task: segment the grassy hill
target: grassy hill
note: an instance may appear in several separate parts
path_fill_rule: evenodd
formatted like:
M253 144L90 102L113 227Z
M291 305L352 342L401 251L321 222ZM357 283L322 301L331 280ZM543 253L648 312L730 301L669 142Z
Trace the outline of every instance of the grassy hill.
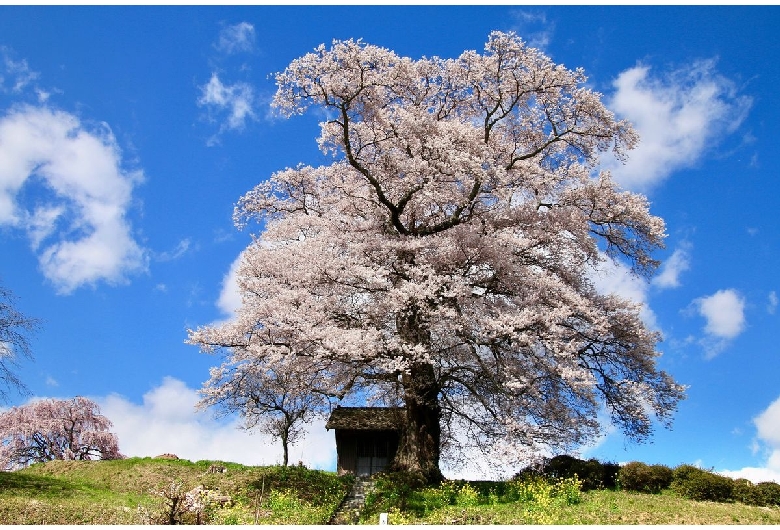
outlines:
M200 521L216 524L322 524L327 521L351 487L352 478L299 467L255 467L223 462L138 458L109 461L54 461L13 472L0 472L0 524L166 524L172 521L194 524Z
M0 524L165 524L170 522L224 524L326 524L351 487L352 478L301 467L254 467L222 462L132 458L118 461L56 461L13 472L0 472ZM438 524L754 524L780 525L780 507L749 506L739 503L699 502L685 499L667 489L655 495L605 489L582 492L576 480L562 479L551 483L540 479L529 479L504 482L478 482L448 481L437 487L415 488L397 477L379 478L374 493L368 495L361 522L376 525L379 512L389 512L391 523Z

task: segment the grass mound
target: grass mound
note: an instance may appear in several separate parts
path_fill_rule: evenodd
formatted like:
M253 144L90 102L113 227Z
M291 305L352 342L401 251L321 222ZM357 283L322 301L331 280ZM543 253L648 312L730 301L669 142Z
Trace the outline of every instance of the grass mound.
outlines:
M354 478L302 467L250 466L218 461L199 461L141 458L109 461L55 461L12 472L0 472L0 524L198 524L326 524L352 486ZM376 488L367 495L360 523L376 525L381 513L388 513L390 524L747 524L780 525L779 484L771 483L752 484L747 481L735 481L732 497L725 502L690 499L690 492L679 487L683 478L694 478L709 488L710 482L701 482L702 471L694 472L684 466L677 467L677 488L670 485L665 468L663 486L648 488L654 467L634 464L626 471L641 491L630 491L622 486L589 488L577 474L581 466L555 467L548 476L541 472L522 473L511 480L500 482L448 480L437 486L425 486L412 475L387 474L376 477ZM588 460L588 478L594 485L602 472Z
M109 461L55 461L35 465L23 470L0 473L0 524L146 524L186 523L239 524L325 524L351 486L351 478L300 467L255 467L219 461L198 461L140 458Z

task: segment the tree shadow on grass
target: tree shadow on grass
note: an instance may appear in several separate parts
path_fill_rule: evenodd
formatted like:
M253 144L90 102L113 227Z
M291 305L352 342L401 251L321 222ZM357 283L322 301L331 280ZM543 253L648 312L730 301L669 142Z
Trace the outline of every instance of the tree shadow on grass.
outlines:
M11 471L0 471L0 494L23 495L28 495L32 497L53 495L60 496L70 496L83 489L78 486L70 482L58 478L43 476L34 476Z

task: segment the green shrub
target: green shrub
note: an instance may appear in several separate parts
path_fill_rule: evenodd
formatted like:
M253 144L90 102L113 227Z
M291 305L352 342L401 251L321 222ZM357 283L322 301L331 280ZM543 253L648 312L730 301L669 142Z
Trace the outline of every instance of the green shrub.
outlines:
M773 482L762 482L755 485L757 492L757 496L760 500L761 506L780 506L780 484Z
M603 475L602 482L603 480L603 487L609 489L614 489L617 487L617 483L620 469L620 465L616 463L611 462L602 463Z
M564 478L574 473L573 469L577 463L578 459L569 455L558 455L546 461L542 468L542 474L552 478Z
M584 490L588 490L608 488L614 488L616 484L616 475L619 471L619 465L613 464L604 464L595 459L590 459L586 461L581 460L575 468L577 476L582 482L582 486Z
M681 465L674 469L671 489L680 495L689 499L700 501L726 502L733 499L734 480L690 465Z
M546 462L539 471L532 468L527 468L517 474L517 478L532 476L538 473L549 479L566 479L577 478L581 483L583 491L605 488L615 488L617 476L620 468L619 464L609 463L602 463L595 459L583 460L567 455L559 455Z
M754 484L746 479L741 478L734 480L732 499L747 505L762 506L780 506L780 484L773 482L762 482L758 484Z
M647 493L660 493L661 490L669 488L672 482L673 476L673 471L669 467L661 465L649 465L639 462L630 462L620 468L619 475L619 480L621 488L626 490Z
M424 487L426 482L422 475L408 472L388 472L375 475L375 483L373 491L366 496L365 509L366 513L388 511L393 506L399 508L402 512L408 510L422 513L426 510L425 501L420 492Z
M761 500L759 491L753 483L746 479L741 478L734 480L732 499L743 504L757 506L761 505Z

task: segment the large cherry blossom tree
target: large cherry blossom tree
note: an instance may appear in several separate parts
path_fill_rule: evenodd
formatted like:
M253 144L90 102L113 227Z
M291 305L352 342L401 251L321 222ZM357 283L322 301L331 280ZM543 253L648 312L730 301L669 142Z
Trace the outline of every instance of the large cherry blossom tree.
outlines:
M274 107L287 118L316 107L324 117L318 144L334 161L322 167L297 166L276 173L239 199L234 216L239 228L256 219L263 228L243 254L237 280L244 300L231 322L190 330L188 340L206 351L224 351L224 368L240 369L247 362L272 368L296 358L328 374L328 394L335 400L376 400L405 406L406 425L393 466L440 479L440 458L465 447L561 448L584 443L600 433L603 412L631 439L646 440L656 420L667 426L685 390L657 366L659 336L641 321L637 304L617 296L598 293L591 279L605 258L628 262L635 274L650 276L658 264L651 252L663 246L665 223L650 213L646 197L619 189L606 172L598 172L599 157L609 150L621 160L639 139L628 122L617 120L588 86L583 72L558 65L511 33L493 32L482 53L468 50L456 59L401 57L389 50L357 41L336 41L296 60L278 75ZM205 388L231 393L232 387L212 378Z
M116 459L123 458L119 451L117 436L109 431L112 425L111 421L101 414L97 404L83 396L64 400L48 399L34 401L24 406L14 407L0 414L0 469L9 470L27 466L31 464L55 460L69 460Z

